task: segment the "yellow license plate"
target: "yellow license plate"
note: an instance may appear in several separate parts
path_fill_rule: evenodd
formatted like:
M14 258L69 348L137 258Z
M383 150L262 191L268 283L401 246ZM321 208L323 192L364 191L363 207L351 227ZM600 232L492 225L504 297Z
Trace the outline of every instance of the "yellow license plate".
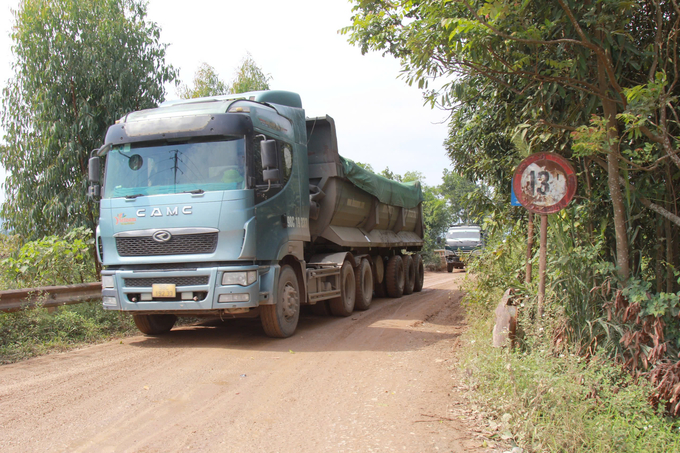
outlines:
M155 298L172 298L176 297L176 284L152 284L152 296Z

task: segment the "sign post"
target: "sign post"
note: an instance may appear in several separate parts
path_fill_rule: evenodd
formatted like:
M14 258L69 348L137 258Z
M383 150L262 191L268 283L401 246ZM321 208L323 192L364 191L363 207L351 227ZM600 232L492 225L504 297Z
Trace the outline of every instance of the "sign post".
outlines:
M576 191L577 183L574 169L566 159L556 153L536 153L523 160L514 172L512 188L520 204L533 213L539 214L541 218L540 229L539 274L538 307L538 318L542 318L545 294L545 278L547 263L547 215L561 210L572 200ZM528 282L530 276L526 276ZM527 270L531 269L528 264Z

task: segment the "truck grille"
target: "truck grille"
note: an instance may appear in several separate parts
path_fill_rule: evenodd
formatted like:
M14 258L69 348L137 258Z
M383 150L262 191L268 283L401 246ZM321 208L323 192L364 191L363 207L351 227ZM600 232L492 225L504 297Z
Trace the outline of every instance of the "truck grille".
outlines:
M116 245L119 256L147 256L170 255L197 254L205 254L214 253L217 245L218 233L208 233L181 235L175 235L168 241L164 243L156 242L151 236L127 237L120 237L116 238Z
M179 287L182 286L204 286L209 284L209 276L205 276L177 277L161 277L139 278L128 278L124 279L124 285L127 287L152 287L153 284L174 284Z

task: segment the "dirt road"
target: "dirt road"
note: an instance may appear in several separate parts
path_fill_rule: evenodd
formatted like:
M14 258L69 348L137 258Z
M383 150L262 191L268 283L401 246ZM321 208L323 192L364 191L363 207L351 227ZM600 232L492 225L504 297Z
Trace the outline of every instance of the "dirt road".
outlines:
M279 340L265 337L257 321L236 320L215 326L183 327L157 339L140 336L0 367L0 452L166 452L170 451L233 452L481 452L480 442L471 437L462 422L452 416L455 397L450 369L457 338L464 328L458 289L464 274L427 274L423 292L398 299L377 299L367 312L355 312L349 319L303 315L295 337Z

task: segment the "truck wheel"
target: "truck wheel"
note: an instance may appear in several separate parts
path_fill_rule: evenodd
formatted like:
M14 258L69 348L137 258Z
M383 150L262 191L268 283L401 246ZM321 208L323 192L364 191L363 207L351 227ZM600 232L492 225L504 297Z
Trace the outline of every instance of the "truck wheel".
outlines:
M414 266L416 274L415 279L414 288L414 292L419 292L422 290L424 282L424 266L422 257L419 253L414 256Z
M454 268L454 263L447 263L447 270L449 273L453 273L452 272Z
M334 316L342 317L346 317L351 315L354 309L356 292L355 287L355 279L353 267L349 261L345 261L342 266L340 273L340 284L341 296L333 299L329 299L329 306L331 311Z
M133 314L133 319L138 329L143 333L147 335L158 335L166 333L170 331L178 318L174 315L164 314L147 315Z
M413 259L411 255L407 255L403 257L404 263L404 273L405 271L404 280L404 289L403 294L408 295L413 293L414 287L415 282L416 272Z
M277 300L275 305L264 305L260 307L260 312L261 322L266 335L270 337L281 338L285 338L291 336L295 331L298 323L300 312L300 297L299 284L296 273L290 265L284 265L281 269L278 282L277 291Z
M356 290L355 301L355 309L360 310L367 310L370 306L373 295L373 276L370 264L367 259L362 259L355 276L355 286Z
M404 287L404 264L401 256L395 255L390 257L387 264L385 277L387 294L393 298L398 298L403 295Z

